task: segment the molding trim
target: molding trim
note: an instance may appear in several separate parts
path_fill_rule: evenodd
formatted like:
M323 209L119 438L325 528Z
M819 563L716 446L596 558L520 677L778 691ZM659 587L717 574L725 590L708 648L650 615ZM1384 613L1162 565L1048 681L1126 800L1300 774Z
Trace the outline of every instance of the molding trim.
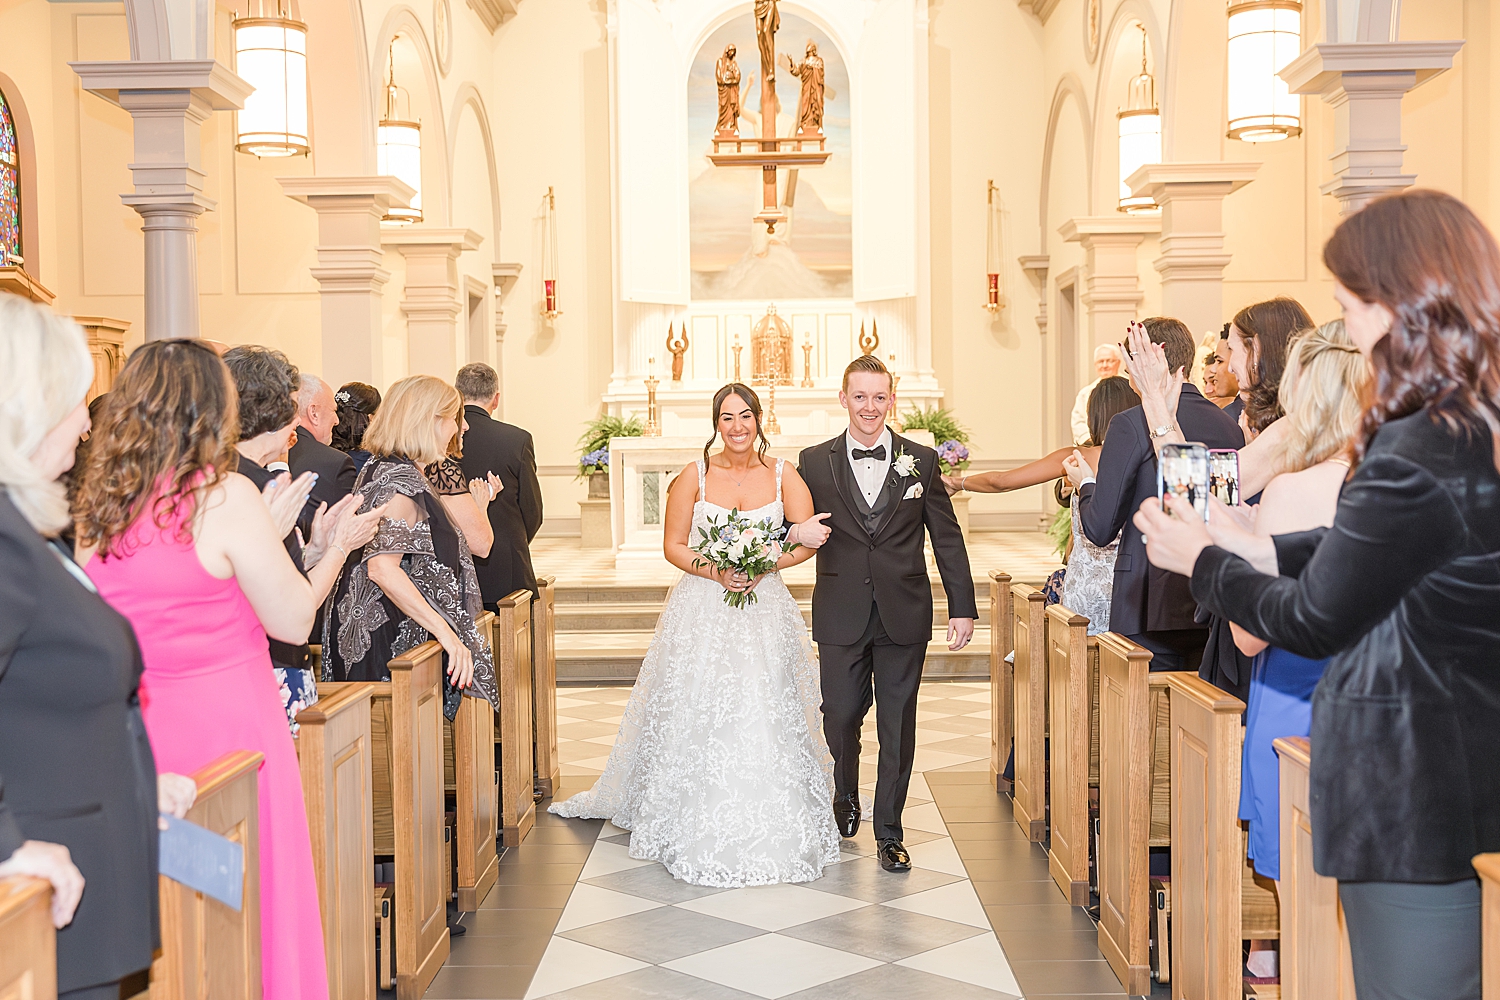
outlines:
M1464 40L1431 40L1427 41L1351 43L1319 43L1312 46L1278 72L1293 94L1321 94L1331 92L1341 86L1343 75L1352 73L1386 75L1409 73L1415 75L1414 89L1433 77L1451 69L1454 57L1464 44Z
M1060 0L1017 0L1018 6L1022 9L1034 15L1045 25L1054 11L1060 5Z
M467 0L468 7L475 12L491 35L506 21L516 15L521 0Z
M214 111L239 110L255 88L219 61L205 60L127 61L73 61L68 64L80 78L83 88L118 106L121 92L142 91L187 91Z

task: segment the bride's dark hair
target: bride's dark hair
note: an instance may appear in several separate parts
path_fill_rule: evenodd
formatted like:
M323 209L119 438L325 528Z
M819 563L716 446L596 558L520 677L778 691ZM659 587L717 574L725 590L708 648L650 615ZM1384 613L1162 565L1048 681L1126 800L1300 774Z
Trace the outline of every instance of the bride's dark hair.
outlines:
M764 465L764 458L769 446L769 442L762 427L762 408L757 394L745 384L735 382L726 385L714 394L712 406L712 419L714 426L714 431L705 445L703 453L705 464L709 461L711 447L719 436L718 425L722 405L725 399L732 395L738 396L746 402L755 419L758 442L758 458Z

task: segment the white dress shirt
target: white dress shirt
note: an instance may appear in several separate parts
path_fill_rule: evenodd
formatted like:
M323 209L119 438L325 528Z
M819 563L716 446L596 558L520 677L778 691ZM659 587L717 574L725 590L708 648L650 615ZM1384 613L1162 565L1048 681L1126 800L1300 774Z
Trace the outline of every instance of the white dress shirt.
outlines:
M872 506L884 485L893 459L893 442L891 430L887 427L873 447L883 446L885 450L885 460L878 460L868 457L855 460L852 452L857 448L864 450L864 446L858 443L851 434L846 434L846 449L855 480L868 504Z
M1088 443L1090 436L1088 421L1088 403L1093 390L1097 387L1102 379L1097 378L1081 388L1076 397L1071 416L1070 423L1075 445L1081 446Z

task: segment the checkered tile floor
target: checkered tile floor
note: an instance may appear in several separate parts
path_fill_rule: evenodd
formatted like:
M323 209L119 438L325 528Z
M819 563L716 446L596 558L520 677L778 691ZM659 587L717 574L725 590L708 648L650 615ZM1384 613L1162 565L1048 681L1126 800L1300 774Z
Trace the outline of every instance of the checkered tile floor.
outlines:
M426 995L433 1000L773 1000L1007 1000L1125 1000L1121 986L1096 948L1096 929L1083 910L1068 905L1048 874L1045 851L1028 841L1013 820L1008 798L996 794L988 776L989 690L983 683L927 682L919 695L917 750L911 792L903 817L914 870L904 875L881 871L867 824L845 847L840 861L814 883L722 890L696 887L671 879L659 865L629 858L628 833L602 821L567 820L541 812L525 842L502 857L498 882L473 914ZM558 705L563 798L590 787L605 767L629 688L561 688ZM866 796L873 793L877 750L873 712L867 722L861 771Z

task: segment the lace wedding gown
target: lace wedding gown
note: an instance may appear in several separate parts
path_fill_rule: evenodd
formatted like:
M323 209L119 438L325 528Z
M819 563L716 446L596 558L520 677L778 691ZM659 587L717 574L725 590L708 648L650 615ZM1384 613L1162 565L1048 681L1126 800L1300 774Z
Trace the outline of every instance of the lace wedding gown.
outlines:
M839 855L839 835L832 816L832 760L822 733L820 676L800 610L778 574L772 573L757 586L758 602L739 610L724 604L724 589L712 580L686 574L669 594L625 711L606 769L592 789L549 808L564 817L604 818L631 832L629 851L632 858L659 862L674 876L697 886L732 887L815 880ZM705 463L698 462L700 500L695 504L691 538L729 510L704 500ZM776 461L776 501L743 514L753 520L782 521L781 461Z

